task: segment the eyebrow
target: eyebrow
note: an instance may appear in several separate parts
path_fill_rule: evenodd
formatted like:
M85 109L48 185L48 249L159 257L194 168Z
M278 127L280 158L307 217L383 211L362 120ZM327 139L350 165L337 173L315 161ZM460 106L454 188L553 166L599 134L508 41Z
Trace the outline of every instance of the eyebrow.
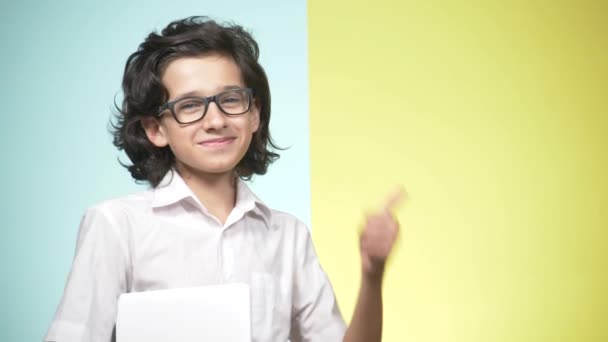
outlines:
M181 94L180 94L170 101L175 101L183 98L197 96L203 96L200 91L193 90L195 91L191 91ZM241 89L245 88L244 86L234 85L226 85L228 86L221 87L220 90L215 94L218 94L225 91L237 89Z

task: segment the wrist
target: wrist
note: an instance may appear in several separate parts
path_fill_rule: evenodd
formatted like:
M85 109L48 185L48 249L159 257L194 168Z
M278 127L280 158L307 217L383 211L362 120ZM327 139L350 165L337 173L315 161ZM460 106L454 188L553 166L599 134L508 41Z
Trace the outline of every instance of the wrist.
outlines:
M374 265L371 270L362 270L362 282L372 285L381 284L383 279L385 268L385 262L379 262Z

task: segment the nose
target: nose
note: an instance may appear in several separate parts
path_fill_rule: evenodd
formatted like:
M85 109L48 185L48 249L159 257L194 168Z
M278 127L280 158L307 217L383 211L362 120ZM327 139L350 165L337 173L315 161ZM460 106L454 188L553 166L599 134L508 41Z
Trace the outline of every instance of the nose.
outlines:
M209 106L205 115L202 121L204 130L218 130L226 127L227 119L223 112L222 112L214 101L209 103Z

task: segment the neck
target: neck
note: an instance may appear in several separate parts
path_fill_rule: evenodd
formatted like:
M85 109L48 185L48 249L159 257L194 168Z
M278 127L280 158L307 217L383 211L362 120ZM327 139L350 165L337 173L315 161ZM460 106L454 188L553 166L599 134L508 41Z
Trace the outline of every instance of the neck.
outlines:
M182 178L205 208L223 224L225 223L236 202L236 178L232 171L224 173L213 174L198 172L182 165L178 165L177 170Z

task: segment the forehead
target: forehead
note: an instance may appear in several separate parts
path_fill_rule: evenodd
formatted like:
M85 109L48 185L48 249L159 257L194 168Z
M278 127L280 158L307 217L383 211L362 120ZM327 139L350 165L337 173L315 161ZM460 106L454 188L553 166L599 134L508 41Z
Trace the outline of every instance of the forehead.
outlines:
M191 57L180 57L168 63L161 76L161 80L168 92L170 98L178 97L182 94L190 93L194 93L204 96L209 96L221 91L227 87L235 86L244 87L241 70L231 57L215 54Z

